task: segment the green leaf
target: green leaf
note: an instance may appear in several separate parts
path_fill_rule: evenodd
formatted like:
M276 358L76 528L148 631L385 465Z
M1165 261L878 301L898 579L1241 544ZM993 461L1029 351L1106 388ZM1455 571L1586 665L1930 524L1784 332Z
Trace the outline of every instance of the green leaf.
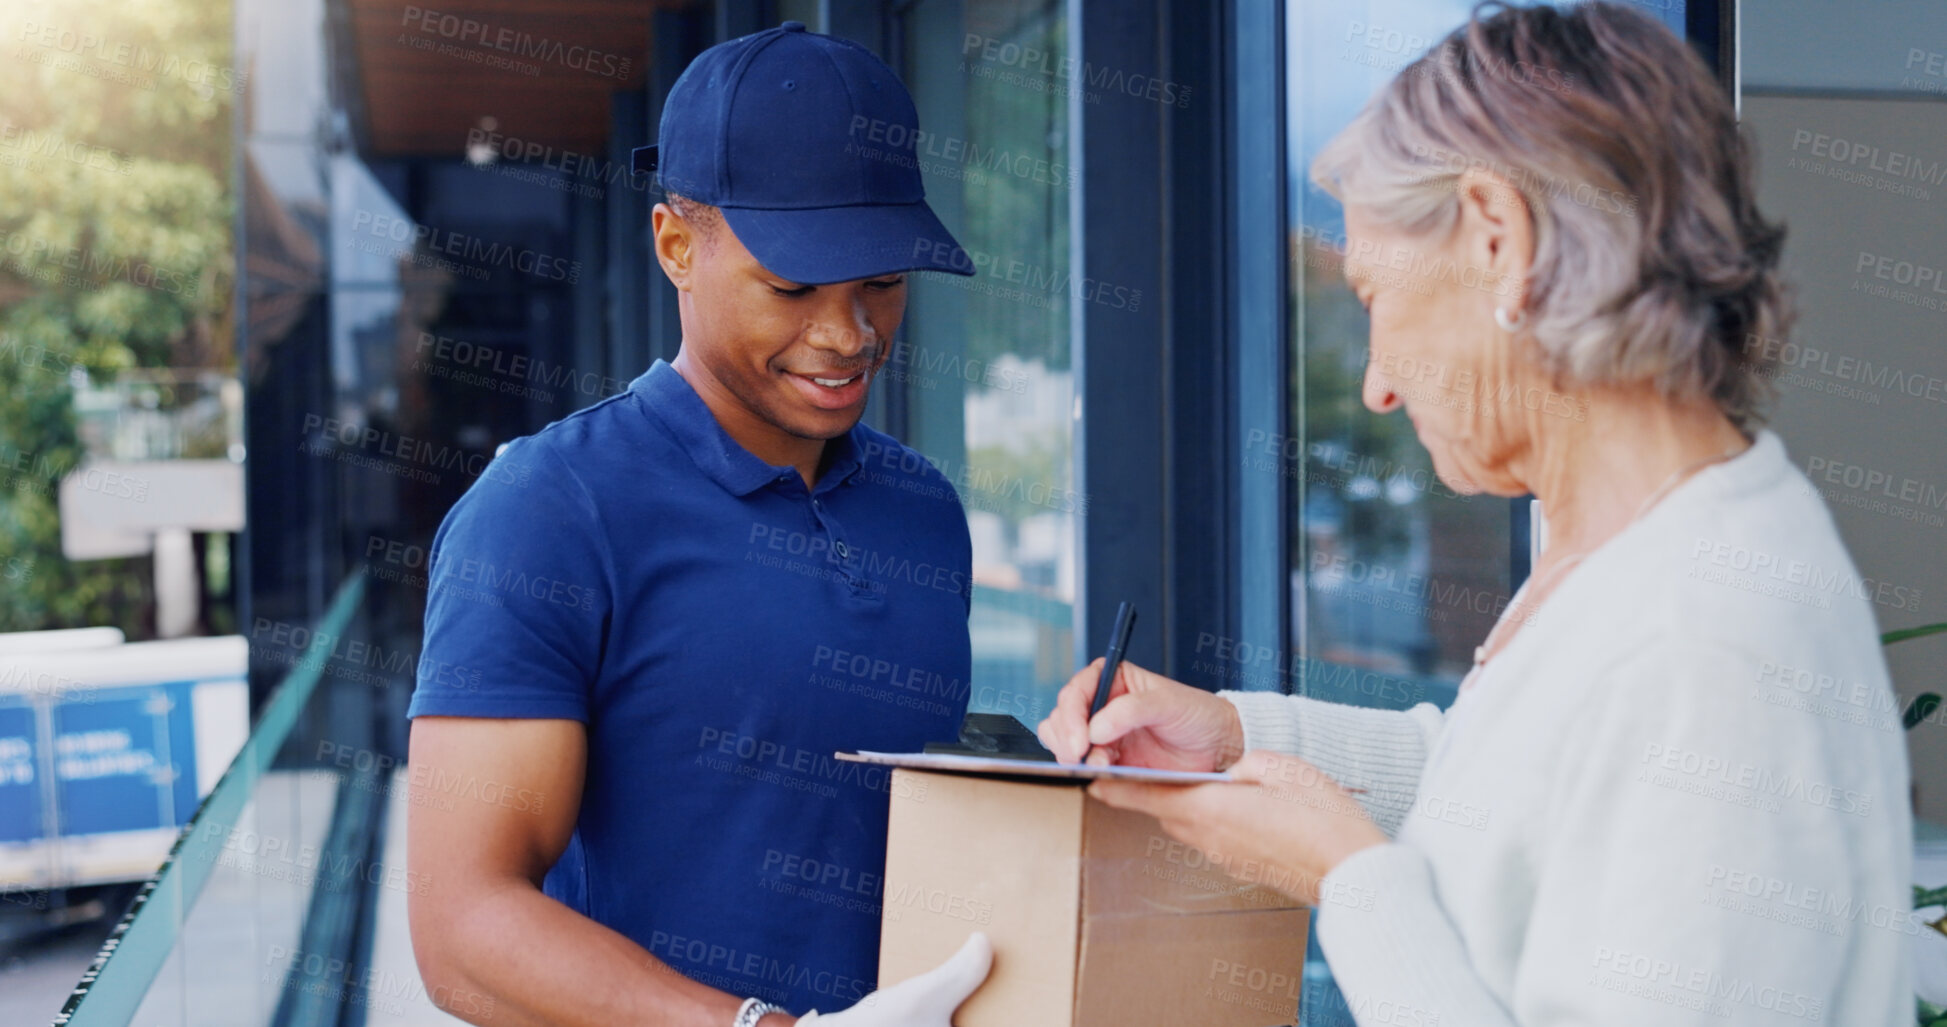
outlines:
M1933 713L1942 704L1942 697L1936 693L1928 692L1917 695L1904 713L1902 719L1904 729L1911 730Z
M1916 910L1936 906L1947 906L1947 885L1927 890L1915 884L1914 891L1913 906Z
M1889 645L1912 639L1940 633L1947 632L1947 621L1918 627L1896 630L1882 634L1881 639L1882 645Z

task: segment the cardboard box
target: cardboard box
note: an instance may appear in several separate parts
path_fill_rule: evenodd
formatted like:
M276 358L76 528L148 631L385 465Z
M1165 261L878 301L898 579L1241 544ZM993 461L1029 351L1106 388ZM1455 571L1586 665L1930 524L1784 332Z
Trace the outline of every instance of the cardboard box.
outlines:
M1170 838L1152 816L1110 808L1088 797L1080 783L1026 781L903 769L894 771L883 911L880 984L886 987L931 969L956 951L971 931L986 931L996 949L992 973L955 1016L956 1027L1266 1027L1296 1023L1310 912L1285 894L1234 880L1217 860Z

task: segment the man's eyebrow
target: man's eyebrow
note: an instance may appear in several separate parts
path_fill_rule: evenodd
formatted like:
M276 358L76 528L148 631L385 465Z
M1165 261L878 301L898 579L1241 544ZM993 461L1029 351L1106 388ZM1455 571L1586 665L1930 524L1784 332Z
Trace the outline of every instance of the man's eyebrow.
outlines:
M759 263L753 263L750 273L752 277L761 280L766 280L766 284L773 282L780 282L785 284L781 287L789 291L816 288L816 286L797 282L769 270Z

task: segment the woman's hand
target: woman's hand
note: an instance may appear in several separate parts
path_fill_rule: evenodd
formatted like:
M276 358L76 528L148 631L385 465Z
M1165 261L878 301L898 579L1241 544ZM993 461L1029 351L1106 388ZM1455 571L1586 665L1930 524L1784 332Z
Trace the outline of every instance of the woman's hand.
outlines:
M1089 714L1103 662L1099 657L1072 677L1059 693L1054 711L1037 728L1038 739L1063 762L1114 763L1157 768L1196 771L1223 770L1243 752L1243 729L1235 708L1226 700L1126 662L1121 663L1106 706L1091 722Z
M1100 779L1089 786L1089 794L1109 805L1155 815L1167 833L1214 857L1213 861L1240 880L1273 888L1312 906L1319 905L1321 881L1346 858L1369 847L1385 844L1388 840L1352 795L1313 765L1299 758L1256 749L1245 754L1230 770L1238 781L1183 786Z

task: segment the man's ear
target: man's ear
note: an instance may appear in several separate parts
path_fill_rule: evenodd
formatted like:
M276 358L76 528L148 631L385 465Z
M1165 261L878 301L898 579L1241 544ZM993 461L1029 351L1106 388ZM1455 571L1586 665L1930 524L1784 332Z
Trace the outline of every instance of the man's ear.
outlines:
M659 263L672 284L680 291L689 291L700 251L695 230L668 204L659 202L654 206L651 216L654 250Z
M1533 263L1535 235L1532 210L1525 196L1506 179L1484 168L1471 168L1461 173L1455 188L1460 207L1459 226L1463 234L1463 258L1509 284L1511 314L1524 306L1527 280Z

